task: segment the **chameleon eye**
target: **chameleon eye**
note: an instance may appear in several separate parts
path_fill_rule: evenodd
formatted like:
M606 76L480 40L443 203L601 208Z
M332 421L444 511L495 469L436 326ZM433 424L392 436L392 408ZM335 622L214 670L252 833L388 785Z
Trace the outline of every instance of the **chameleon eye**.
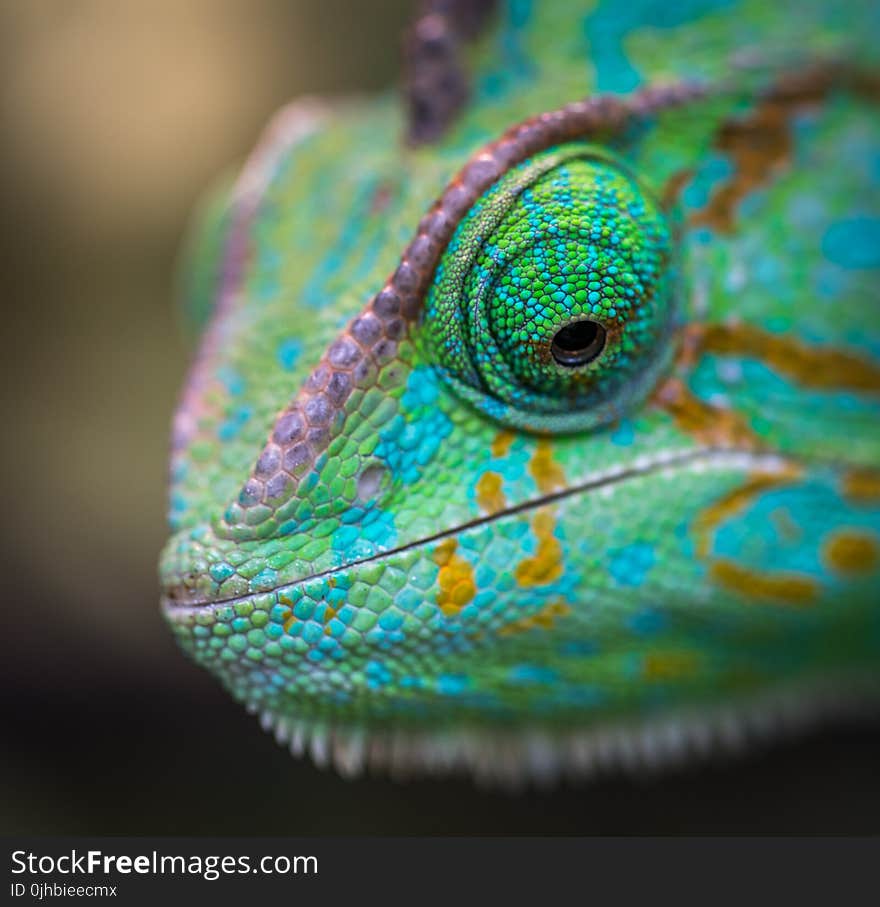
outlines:
M558 365L573 368L585 365L594 359L601 353L605 343L606 331L599 322L587 319L582 319L570 323L559 329L553 338L551 345L551 352Z
M570 431L593 427L618 417L650 392L667 360L676 300L671 228L658 202L619 159L585 144L568 144L537 155L507 172L465 214L438 266L426 299L422 337L432 361L457 393L497 420L538 432Z

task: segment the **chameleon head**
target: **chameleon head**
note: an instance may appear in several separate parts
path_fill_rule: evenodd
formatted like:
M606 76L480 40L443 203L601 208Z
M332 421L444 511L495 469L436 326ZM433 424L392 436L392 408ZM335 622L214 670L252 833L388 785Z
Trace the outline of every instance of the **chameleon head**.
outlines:
M443 158L414 158L404 184L393 154L372 162L385 184L355 159L301 146L301 129L273 157L259 196L226 239L230 257L251 242L250 269L215 317L182 409L172 489L174 533L162 557L163 610L185 650L291 746L351 771L368 762L441 769L462 764L491 775L590 767L596 758L671 755L709 731L732 737L774 706L821 702L825 689L876 687L880 632L877 610L880 516L878 369L864 344L847 347L877 299L867 278L834 270L837 315L820 346L803 340L828 312L803 293L797 314L780 293L780 273L818 248L817 232L864 194L854 169L832 167L839 123L813 131L807 160L836 198L827 213L789 228L783 251L771 227L800 184L797 170L761 198L767 212L744 242L690 215L690 247L678 250L676 220L656 199L677 173L638 175L636 148L623 158L557 133L572 118L593 116L589 105L573 106L557 117L537 118L475 156L425 216L401 260L390 238L410 228L445 177ZM349 205L360 199L355 233L329 239L320 259L278 212ZM662 119L639 148L647 161L674 160L699 189L718 162L685 161ZM356 120L327 125L327 148L367 148ZM347 290L316 311L310 293L343 272ZM731 260L751 273L746 292L730 294ZM835 419L839 432L803 430L806 415ZM282 242L301 254L280 284ZM399 264L383 289L373 272ZM682 269L695 289L686 300L677 275Z

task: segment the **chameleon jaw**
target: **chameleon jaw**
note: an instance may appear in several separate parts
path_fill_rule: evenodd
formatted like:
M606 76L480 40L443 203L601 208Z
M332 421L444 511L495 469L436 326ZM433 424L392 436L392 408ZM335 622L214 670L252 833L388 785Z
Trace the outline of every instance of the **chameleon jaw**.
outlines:
M792 459L775 453L761 452L746 448L703 447L689 450L674 449L639 458L624 466L613 467L592 476L585 481L514 505L397 547L326 569L312 572L270 588L234 596L219 598L198 594L190 583L178 581L167 584L160 601L163 614L170 621L199 612L210 613L219 608L239 604L262 596L290 591L308 582L328 577L354 567L382 560L409 550L441 542L445 539L454 538L463 532L508 516L530 512L573 496L609 493L611 489L632 479L656 473L673 472L684 469L696 472L722 468L734 468L784 476L797 468Z
M752 449L708 447L669 450L591 476L589 480L388 551L303 577L276 589L228 599L180 604L163 599L163 610L181 642L276 739L296 756L308 754L319 767L331 766L348 778L373 769L396 776L466 774L483 784L516 788L528 783L553 784L565 777L582 778L606 773L662 770L711 756L733 754L781 735L800 733L856 707L872 708L879 702L876 669L863 663L834 670L794 672L776 682L734 689L725 702L685 697L668 708L647 714L635 709L616 715L590 712L564 721L532 711L515 725L468 713L454 723L442 711L418 721L388 721L381 693L358 680L357 701L371 700L366 712L336 708L332 699L325 709L312 690L299 687L299 679L314 674L327 683L336 662L312 663L301 650L286 649L290 656L265 650L269 661L253 660L243 647L225 649L226 660L217 661L208 645L211 627L236 633L242 642L252 634L285 642L301 642L291 631L298 595L310 595L317 603L318 623L341 606L327 592L346 571L420 548L437 551L466 531L502 518L534 511L578 494L585 497L611 495L643 476L669 476L730 470L747 473L747 480L700 512L692 535L697 559L704 558L699 549L720 521L747 505L754 490L789 483L814 464ZM248 678L273 678L286 667L293 672L276 698L250 695L257 691ZM365 634L347 652L364 662L383 653ZM753 604L760 608L774 575L754 577ZM495 632L507 646L510 622ZM798 614L799 601L784 602L788 614ZM240 628L259 612L262 622Z

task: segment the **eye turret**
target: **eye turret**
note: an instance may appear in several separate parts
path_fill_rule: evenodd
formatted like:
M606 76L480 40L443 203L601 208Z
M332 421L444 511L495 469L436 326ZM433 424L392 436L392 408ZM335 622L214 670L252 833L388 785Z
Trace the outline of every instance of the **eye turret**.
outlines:
M659 204L623 163L604 151L582 144L569 144L538 154L505 174L471 208L458 227L439 264L425 304L422 335L429 357L458 394L499 421L536 431L573 431L592 427L614 419L649 393L666 359L675 307L675 281L672 230Z

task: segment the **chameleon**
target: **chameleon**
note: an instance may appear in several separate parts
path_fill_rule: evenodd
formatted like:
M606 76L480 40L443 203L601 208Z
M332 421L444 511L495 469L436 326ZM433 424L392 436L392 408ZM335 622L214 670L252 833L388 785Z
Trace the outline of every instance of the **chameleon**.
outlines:
M182 649L292 750L349 777L372 767L396 774L463 772L488 783L581 776L610 767L653 765L743 745L877 698L880 678L880 86L877 4L812 0L794 7L751 0L466 2L423 3L404 41L404 87L373 98L296 100L277 114L233 185L204 208L190 247L185 308L204 332L174 420L170 473L170 537L160 559L161 610Z

